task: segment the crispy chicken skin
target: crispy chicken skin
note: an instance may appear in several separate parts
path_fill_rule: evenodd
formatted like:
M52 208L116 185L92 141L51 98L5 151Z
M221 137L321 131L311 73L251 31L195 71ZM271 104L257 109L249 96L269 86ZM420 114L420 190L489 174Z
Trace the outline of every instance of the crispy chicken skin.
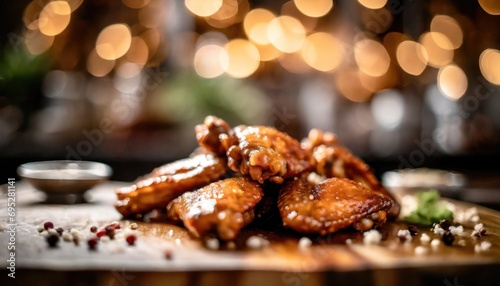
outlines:
M391 206L391 200L379 193L374 192L351 180L344 178L333 178L327 179L318 184L311 183L306 178L298 178L284 185L281 190L278 199L278 207L285 227L289 228L301 233L326 235L348 227L353 226L359 230L366 230L385 223L385 213Z
M341 145L334 134L327 132L323 132L317 129L312 129L309 134L307 139L303 140L301 145L303 149L308 151L314 159L316 163L316 172L320 175L330 178L334 177L350 179L360 183L365 187L369 189L384 195L391 199L392 206L387 215L391 218L397 218L400 210L400 206L391 194L386 190L375 176L368 165L358 157L352 154L348 149Z
M190 158L177 161L164 165L155 169L149 174L141 178L130 186L118 189L115 192L118 198L115 207L123 216L129 216L134 214L147 212L157 208L164 208L171 201L183 193L206 185L219 179L226 174L226 159L216 157L212 154L201 154Z
M223 240L232 240L236 238L242 228L251 222L254 217L254 208L259 202L263 195L262 187L257 183L247 178L240 178L231 178L212 183L195 191L185 193L170 203L167 207L168 217L175 221L182 221L185 227L196 237L201 237L213 234Z
M247 175L262 184L268 180L274 183L281 184L286 179L294 177L312 169L313 167L313 161L310 153L302 149L299 142L285 133L279 131L271 127L263 126L249 126L241 125L231 129L227 123L221 119L209 115L205 120L204 125L199 125L195 128L197 139L200 145L210 151L220 154L226 154L228 159L228 165L231 170L238 172L245 176Z

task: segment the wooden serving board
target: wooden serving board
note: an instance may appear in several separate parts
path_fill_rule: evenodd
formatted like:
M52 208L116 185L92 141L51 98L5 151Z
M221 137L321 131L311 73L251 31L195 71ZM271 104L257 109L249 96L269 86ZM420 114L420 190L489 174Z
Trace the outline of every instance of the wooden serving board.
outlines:
M47 221L53 222L56 228L77 229L88 235L91 226L103 227L113 221L119 221L124 229L134 221L122 220L112 205L115 200L113 189L126 185L118 182L108 182L88 192L88 203L71 205L53 205L44 203L44 195L20 181L17 187L17 209L16 264L19 280L28 283L38 279L66 284L121 285L144 284L144 280L153 283L168 280L170 285L208 284L226 282L232 285L253 285L257 283L295 285L322 285L337 282L350 282L386 285L417 285L431 281L438 281L440 285L455 285L454 278L462 285L471 285L479 272L482 278L500 285L500 213L489 209L461 202L453 202L459 210L475 206L489 235L477 240L470 236L474 223L464 224L465 235L455 240L454 245L435 248L420 241L421 234L426 232L431 238L438 238L427 228L419 228L419 234L409 243L401 243L396 236L399 229L407 229L408 225L403 222L391 222L382 227L383 241L377 245L363 245L363 234L353 231L345 231L326 237L309 237L314 242L311 247L304 249L298 247L299 235L289 231L276 231L252 229L245 230L236 242L236 249L232 250L223 245L219 250L209 250L198 240L191 237L183 227L161 221L147 222L137 222L139 237L135 246L128 246L123 237L123 230L119 231L116 239L99 243L97 251L89 251L85 240L78 245L60 240L58 248L49 248L44 238L38 233L37 228ZM269 240L270 245L261 249L248 249L244 243L250 235L259 235ZM0 230L0 266L6 267L8 232ZM473 250L476 242L485 240L492 243L491 249L478 253ZM0 222L5 226L7 201L4 194L0 200ZM423 246L426 253L417 256L414 249L418 246ZM12 282L5 271L2 275L2 282ZM347 238L354 242L349 245L345 244ZM166 253L171 256L167 260Z

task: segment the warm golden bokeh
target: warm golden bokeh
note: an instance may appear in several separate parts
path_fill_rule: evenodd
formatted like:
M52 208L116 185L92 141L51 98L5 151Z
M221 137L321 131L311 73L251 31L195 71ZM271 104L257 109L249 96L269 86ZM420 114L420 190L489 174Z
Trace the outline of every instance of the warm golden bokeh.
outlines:
M148 47L145 41L140 37L133 37L131 43L130 47L128 51L125 56L125 59L129 62L136 64L141 67L143 67L147 62L149 54Z
M354 54L356 62L359 68L365 73L371 76L375 76L375 77L384 75L387 71L389 67L390 63L390 59L389 55L386 50L382 44L374 40L368 39L364 39L357 42L354 47Z
M293 0L297 9L305 15L311 17L321 17L325 15L332 9L333 5L333 0Z
M270 43L267 31L269 22L276 17L271 11L264 9L259 8L250 11L246 16L243 22L244 31L249 39L254 42L261 45L265 45Z
M322 32L318 32L308 36L301 50L302 58L303 56L305 62L315 69L320 71L327 72L334 70L341 64L344 57L344 50L340 42L331 34Z
M38 22L38 27L42 33L48 36L54 36L60 34L68 25L71 19L71 9L68 3L64 1L55 1L53 2L49 2L42 10L39 17Z
M52 36L48 36L41 33L37 30L31 31L32 30L27 30L24 37L24 43L26 48L30 54L35 55L39 55L47 51L52 45L54 41L54 37Z
M446 36L440 33L434 32L428 32L423 34L420 38L419 42L423 45L427 53L429 65L436 68L442 67L450 63L453 59L454 54L453 47L451 43Z
M396 53L397 61L400 66L406 73L417 76L423 72L427 66L428 62L428 56L424 46L414 41L407 40L399 44Z
M410 38L404 34L397 32L388 32L384 37L382 42L387 51L391 58L396 59L396 55L397 49L400 44L405 41L410 40Z
M88 72L94 76L98 77L102 77L107 75L114 68L115 62L114 60L106 60L100 57L97 53L95 49L91 51L92 52L88 55L87 62L87 68Z
M305 36L306 32L304 27L298 20L292 17L288 16L281 16L276 18L275 18L270 22L268 26L267 33L269 39L272 44L279 50L286 53L292 53L298 51L302 46L305 40Z
M142 8L147 5L150 1L151 0L122 0L122 3L126 6L133 9L138 9Z
M105 27L98 36L96 43L96 51L99 56L104 59L109 60L115 60L123 56L129 50L132 40L131 34L130 30L128 26L124 24L116 24Z
M250 42L244 39L234 39L229 42L225 45L225 49L227 53L228 57L228 64L225 72L229 75L236 78L244 78L249 76L255 72L259 66L260 62L260 56L257 48Z
M491 83L496 85L500 85L500 51L496 49L486 49L480 54L479 64L481 72L485 79Z
M228 67L229 61L227 53L225 48L218 45L211 44L200 47L196 52L194 58L194 68L197 74L202 77L207 78L214 78L223 74Z
M312 69L304 60L302 56L299 52L295 52L297 53L286 53L281 55L278 59L279 64L286 70L291 73L298 74L304 74L310 72Z
M359 3L367 8L374 9L379 9L385 6L387 2L387 0L358 0Z
M259 52L261 61L271 61L276 59L283 54L282 53L282 52L278 50L271 44L264 45L260 45L256 44L256 46Z
M484 10L488 13L492 15L500 15L500 1L496 0L479 0L479 3Z
M356 102L365 102L369 100L372 94L370 91L363 86L359 77L359 70L348 70L337 74L335 78L335 83L338 89L343 96L351 101Z
M463 35L462 30L460 26L456 20L449 16L445 15L436 15L432 20L430 24L430 28L431 32L436 32L442 35L446 35L447 38L451 44L452 48L455 49L459 48L463 42ZM435 40L438 45L442 48L447 48L447 43L448 42L444 41L444 47L438 35L438 37ZM436 35L435 33L431 35Z
M185 4L186 8L194 14L201 17L206 17L210 16L214 14L222 7L223 1L224 0L185 0Z
M468 82L467 78L464 72L461 68L454 64L450 64L440 69L438 73L437 79L437 83L441 93L450 99L457 100L463 96L467 90Z

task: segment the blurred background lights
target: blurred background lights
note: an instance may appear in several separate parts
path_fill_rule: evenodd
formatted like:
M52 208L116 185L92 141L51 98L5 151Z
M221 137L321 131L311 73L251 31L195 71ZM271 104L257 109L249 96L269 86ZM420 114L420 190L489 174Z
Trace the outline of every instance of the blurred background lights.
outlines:
M33 30L35 31L28 30L25 37L24 38L24 43L26 48L30 54L35 55L39 55L47 51L52 46L54 41L54 37L52 36L48 36L43 34L39 31L37 30Z
M321 17L325 15L332 9L333 5L333 0L293 0L297 9L305 15L311 17Z
M338 74L335 78L335 82L338 89L343 96L351 101L356 102L365 102L369 100L373 92L371 92L362 85L359 75L358 70L347 70L349 71L344 71Z
M367 8L372 9L379 9L385 6L387 2L387 0L358 0L359 3Z
M439 37L434 41L443 48L447 49L447 44L445 40L443 47L440 40L439 35L447 35L446 36L453 49L457 49L462 45L463 41L463 35L461 27L455 19L449 16L445 15L436 15L432 20L430 24L430 31L433 32L440 33L438 34L430 34Z
M114 68L115 62L114 60L106 60L100 57L97 53L95 49L93 50L92 50L87 59L87 69L89 73L96 77L102 77L108 74Z
M356 43L354 47L354 54L356 62L360 69L365 73L372 76L381 76L386 73L389 67L390 63L390 58L386 50L383 45L376 41L369 39L364 39Z
M194 68L197 74L202 77L207 78L214 78L223 74L225 70L229 69L229 61L227 53L225 49L218 45L210 44L201 47L196 51L194 59Z
M481 72L485 79L491 83L496 85L500 85L500 51L495 49L485 49L481 54L479 60L479 64Z
M492 15L500 15L500 1L496 0L479 0L479 3L484 10L488 13Z
M41 32L46 35L50 36L54 36L60 34L68 25L70 21L71 17L71 9L68 3L64 1L55 1L53 2L49 2L42 10L39 17L38 21L38 25Z
M373 114L374 119L379 125L386 129L393 129L399 126L404 116L405 109L404 106L404 101L402 95L398 91L394 90L388 90L381 92L374 97L371 104L371 110Z
M269 22L275 18L275 15L268 10L259 8L250 11L245 17L243 24L244 31L249 39L256 43L261 45L265 45L270 43L267 32Z
M446 36L440 33L434 32L429 32L422 34L419 41L424 47L427 53L429 65L436 68L442 67L448 64L452 61L454 54L453 47L451 43Z
M122 0L122 3L126 6L133 9L138 9L142 8L147 5L150 1L151 0Z
M228 64L225 72L231 76L237 78L244 78L249 76L254 73L257 69L259 65L260 61L260 56L257 48L250 42L246 40L242 39L234 39L227 43L225 47L228 57Z
M279 50L286 53L292 53L298 51L302 46L304 42L306 32L302 24L296 19L292 17L288 16L282 16L272 19L268 26L267 33L269 39L272 44Z
M129 50L132 40L130 30L128 26L124 24L116 24L105 27L98 36L96 43L96 51L99 56L104 59L109 60L114 60L119 58L123 56Z
M467 89L468 83L467 78L463 70L459 67L457 65L451 64L439 70L438 75L437 81L438 87L442 94L449 98L453 100L457 100L463 96Z
M341 64L344 57L344 53L342 45L335 37L328 33L320 32L309 35L307 38L301 51L301 52L305 62L315 69L320 71L327 72L334 70Z
M224 0L185 0L185 4L186 8L194 14L198 16L205 17L210 16L214 14L222 7L223 1Z
M422 45L414 41L404 41L398 45L396 53L397 61L400 66L406 73L417 76L421 74L425 69L427 65L428 61L428 56L426 51Z

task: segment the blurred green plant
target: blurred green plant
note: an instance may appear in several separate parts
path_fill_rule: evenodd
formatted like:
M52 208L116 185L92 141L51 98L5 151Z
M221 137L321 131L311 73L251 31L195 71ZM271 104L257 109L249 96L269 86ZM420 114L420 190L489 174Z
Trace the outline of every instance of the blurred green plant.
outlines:
M0 107L8 105L14 105L22 111L24 117L24 121L21 128L25 128L28 121L29 117L43 106L43 95L41 89L44 75L49 71L50 65L50 60L48 55L44 54L36 56L30 54L23 50L6 48L0 52Z
M269 99L254 85L250 81L222 76L211 79L207 79L200 77L193 73L183 73L169 79L152 97L148 108L152 115L164 122L180 124L194 124L201 123L206 115L214 115L222 118L231 124L264 124L268 122L271 114L271 104Z

